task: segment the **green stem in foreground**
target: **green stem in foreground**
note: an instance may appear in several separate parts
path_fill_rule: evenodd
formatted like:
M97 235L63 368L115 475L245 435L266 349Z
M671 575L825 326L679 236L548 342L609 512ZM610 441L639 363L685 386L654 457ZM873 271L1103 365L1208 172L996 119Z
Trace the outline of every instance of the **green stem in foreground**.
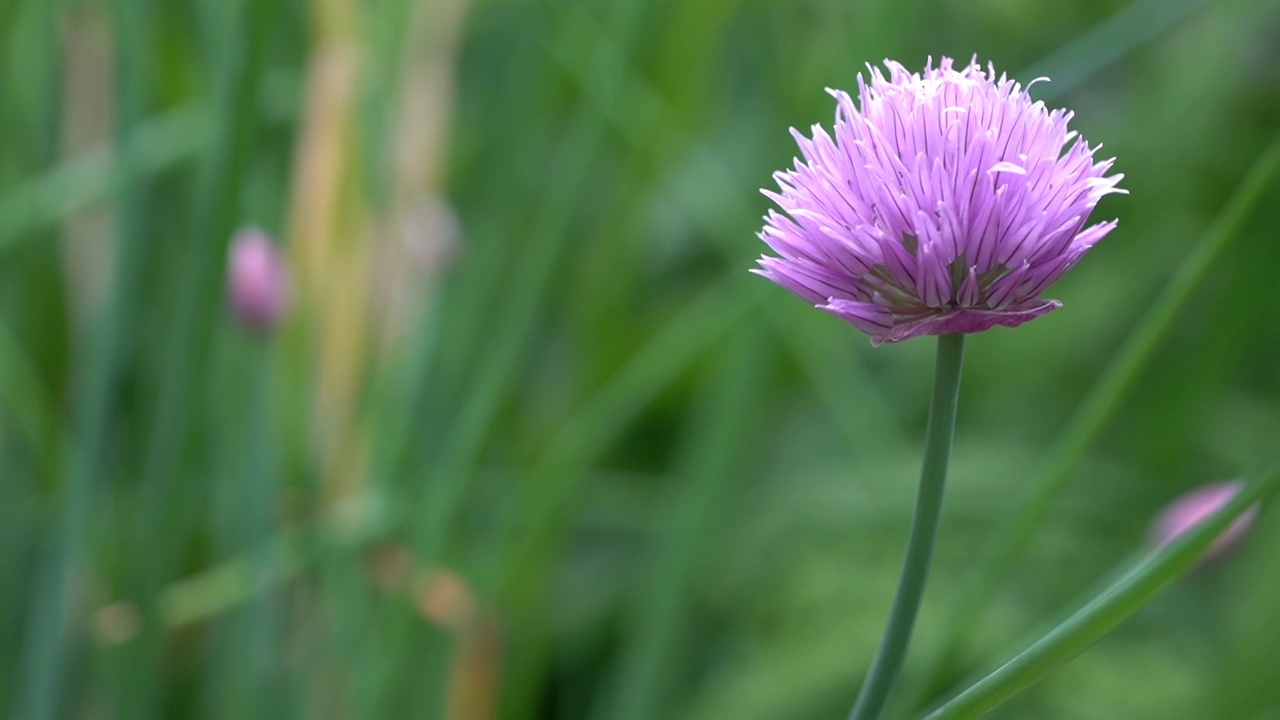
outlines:
M904 563L888 625L872 666L850 716L850 720L876 720L883 711L894 683L904 663L907 647L923 594L929 569L942 504L947 470L954 432L963 353L964 334L949 334L938 337L933 393L929 415L921 480Z
M1083 652L1145 606L1164 589L1202 560L1210 545L1245 511L1259 503L1270 503L1280 490L1280 445L1275 445L1245 476L1247 485L1224 506L1201 521L1167 546L1142 560L1080 609L1012 659L927 716L924 720L976 720Z

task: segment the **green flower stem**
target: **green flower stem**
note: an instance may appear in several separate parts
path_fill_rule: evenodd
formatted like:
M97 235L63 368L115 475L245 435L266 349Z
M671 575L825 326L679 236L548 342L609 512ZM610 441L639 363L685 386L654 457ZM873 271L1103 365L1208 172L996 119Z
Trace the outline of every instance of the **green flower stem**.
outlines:
M941 335L938 340L933 393L929 415L920 486L903 568L888 625L873 664L850 716L850 720L876 720L883 711L894 683L903 665L910 637L926 583L942 504L947 470L954 432L963 353L964 334Z
M1141 608L1172 582L1199 562L1210 545L1242 513L1257 502L1271 499L1280 487L1280 445L1276 445L1246 476L1248 483L1227 505L1164 548L1141 561L1083 607L1011 660L927 716L926 720L969 720L980 717L1084 651Z

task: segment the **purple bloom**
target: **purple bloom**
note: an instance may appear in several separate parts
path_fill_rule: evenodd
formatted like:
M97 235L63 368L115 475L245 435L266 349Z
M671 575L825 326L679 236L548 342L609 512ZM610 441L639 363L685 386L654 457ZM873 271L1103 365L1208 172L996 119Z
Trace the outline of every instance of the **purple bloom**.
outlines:
M1060 307L1059 302L1038 297L1116 225L1114 220L1086 227L1088 216L1103 195L1126 192L1115 187L1123 175L1106 175L1114 160L1095 162L1093 148L1066 127L1073 114L1034 102L1019 84L973 62L960 71L945 57L936 69L930 61L922 74L912 74L896 62L886 61L889 78L871 66L869 85L860 74L858 102L842 91L828 90L838 101L833 135L815 124L812 140L792 129L804 158L793 170L774 174L781 192L763 191L783 212L769 210L761 237L779 256L762 256L757 272L822 310L835 314L872 336L873 344L901 341L919 335L980 332L996 325L1015 326Z
M1162 546L1171 542L1198 525L1230 502L1243 487L1243 483L1236 481L1224 481L1197 488L1173 500L1161 513L1155 521L1153 532L1155 544ZM1258 513L1258 506L1254 505L1236 518L1214 541L1205 554L1207 560L1219 557L1241 540L1252 524Z
M262 333L273 329L286 308L289 287L287 270L279 252L269 236L261 230L250 228L239 231L231 241L227 266L227 297L233 313L242 326L253 332Z

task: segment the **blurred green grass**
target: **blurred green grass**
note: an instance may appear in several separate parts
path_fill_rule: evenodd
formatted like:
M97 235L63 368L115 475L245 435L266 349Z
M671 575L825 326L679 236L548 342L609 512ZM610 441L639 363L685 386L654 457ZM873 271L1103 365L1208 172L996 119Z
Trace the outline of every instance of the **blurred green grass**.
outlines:
M826 718L845 712L880 634L902 550L927 400L930 350L921 342L872 350L863 337L748 274L765 199L755 192L796 153L785 129L830 121L828 86L851 87L864 64L888 56L918 67L928 55L978 56L996 63L1076 111L1075 128L1116 156L1131 196L1103 202L1121 227L1053 291L1066 307L1015 332L997 330L972 338L941 545L906 681L923 706L999 661L1145 545L1150 517L1181 490L1237 473L1280 431L1275 233L1280 217L1273 181L1054 501L960 644L933 668L956 600L1060 429L1275 133L1280 116L1280 10L1265 0L1033 3L805 2L590 3L487 0L87 3L16 0L0 7L0 588L0 708L16 717ZM1240 555L1193 575L1080 660L992 715L1010 718L1263 718L1280 706L1266 669L1275 663L1275 518L1267 514ZM252 222L285 241L298 289L288 322L267 342L241 334L218 296L229 233ZM462 228L451 242L443 206Z

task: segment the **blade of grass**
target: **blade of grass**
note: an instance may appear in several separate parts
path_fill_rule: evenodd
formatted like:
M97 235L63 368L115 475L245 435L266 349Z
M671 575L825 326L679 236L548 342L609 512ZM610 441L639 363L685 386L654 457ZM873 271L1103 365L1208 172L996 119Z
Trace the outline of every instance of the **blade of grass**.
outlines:
M537 527L556 524L546 517L554 514L576 487L572 469L588 467L627 426L641 410L726 334L757 310L764 296L762 288L742 287L740 279L730 276L706 291L672 318L560 427L548 442L535 472L540 486L538 504L510 503L499 525L509 532L526 533ZM513 542L514 547L527 549L526 542Z
M375 372L371 422L375 423L372 491L385 500L401 489L393 484L406 475L415 462L427 464L437 448L429 442L443 422L442 407L453 407L452 401L460 402L467 368L488 329L487 318L505 280L495 269L502 262L503 240L511 230L498 217L480 218L481 225L470 232L467 252L443 279L439 293L425 299L421 319L408 342L409 347L404 357L390 357ZM504 194L501 188L493 189L496 195Z
M590 63L596 80L583 102L579 105L565 135L568 142L550 174L557 180L548 185L548 194L526 242L533 255L522 267L508 294L508 311L500 315L500 324L489 336L496 345L485 354L470 394L445 445L422 504L426 513L417 545L428 563L437 550L445 527L463 489L466 477L473 471L499 407L519 368L519 361L533 332L541 300L551 286L551 277L569 237L568 227L607 127L604 118L620 93L618 79L625 72L629 42L637 34L644 4L638 0L628 0L619 8L618 35L622 39L616 44L601 42L596 62Z
M738 278L727 278L684 309L617 375L568 421L551 444L550 456L562 458L557 464L585 465L590 463L645 405L734 326L740 323L758 307L762 292L743 299ZM292 578L309 565L303 545L334 544L344 554L382 535L392 526L378 513L376 496L371 513L359 527L352 527L347 517L324 518L304 540L291 533L280 534L213 567L169 585L161 595L159 618L165 627L177 629L212 620ZM262 575L254 568L270 568Z
M744 293L739 278L729 277L709 289L670 320L554 434L536 468L525 478L512 501L503 505L498 521L499 534L505 539L496 544L483 564L478 584L485 595L493 592L496 583L508 568L518 567L511 596L528 598L527 589L536 586L555 549L553 528L558 527L579 479L581 468L588 466L648 403L732 328L746 319L758 307L763 291ZM524 664L512 659L508 686L522 687ZM514 628L530 629L513 607L506 618ZM541 658L540 652L530 647L529 654Z
M250 428L244 462L245 469L242 490L247 525L241 536L246 545L255 546L270 539L277 528L282 482L273 408L273 360L269 347L252 348L254 384ZM274 593L262 592L250 604L236 655L255 716L265 718L280 717L284 699L274 690L281 678L284 638L281 622L283 615L280 599ZM265 585L275 572L269 563L259 563L255 569L256 584Z
M119 155L126 155L134 173L141 178L155 175L192 156L208 144L212 129L209 108L192 103L137 122L110 147L100 148L71 160L27 181L10 192L0 202L0 253L9 250L24 237L33 237L35 231L54 225L75 212L111 196Z
M510 280L503 307L494 327L484 338L490 343L482 354L467 395L442 444L437 462L423 469L422 490L410 506L418 515L410 531L411 544L420 562L430 567L438 560L454 516L463 499L502 404L516 378L522 357L532 338L543 301L552 286L552 276L570 240L569 227L608 126L603 119L621 89L616 79L623 74L628 59L625 49L638 32L644 4L638 0L628 0L617 7L617 31L622 43L601 43L590 67L598 80L576 108L564 135L565 145L551 167L545 195L523 245L528 248L529 256L514 269L516 276ZM370 674L393 682L409 648L407 626L415 616L401 611L389 634L391 645L377 659L386 672ZM389 697L386 691L372 691L374 696Z
M768 288L731 276L683 309L578 410L549 441L534 470L502 508L498 523L501 538L491 556L483 563L479 585L488 593L503 576L506 584L498 591L508 605L504 618L521 640L511 643L505 705L514 708L528 708L546 659L546 628L542 623L539 591L546 579L574 496L589 467L645 405L730 329L754 313Z
M375 55L366 85L372 98L366 104L364 147L368 148L368 194L382 215L397 219L409 210L406 206L431 200L441 191L442 161L435 149L450 142L449 124L439 118L453 111L453 81L421 82L424 77L451 74L465 18L466 0L455 0L430 7L401 0L393 0L370 9L374 13L369 44ZM458 327L480 329L489 306L485 299L497 294L489 285L495 278L493 273L483 272L478 280L470 274L499 264L498 242L479 247L469 242L466 283L449 282L453 277L435 277L429 282L445 284L445 292L432 286L419 299L420 320L405 339L406 353L398 346L386 353L373 370L371 411L365 425L376 426L372 472L374 492L388 492L390 479L401 476L401 464L407 456L411 425L429 381L439 347L442 295L446 295ZM506 84L494 88L496 95L516 88L533 89L528 64L523 64L516 72L508 73ZM413 155L415 160L390 163L389 156ZM498 132L511 150L515 139ZM460 289L474 294L460 298L454 292ZM475 341L458 343L473 350ZM493 188L495 197L503 194Z
M60 46L63 18L66 11L64 0L48 0L44 2L14 2L7 5L1 33L5 38L0 44L3 54L0 69L4 71L6 101L13 103L4 108L4 115L11 115L24 130L20 144L6 142L6 157L17 159L20 165L41 167L56 154L61 123L61 84L65 63ZM9 62L21 68L21 72L10 72Z
M696 201L686 193L671 191L671 205L685 212L690 220L715 242L730 267L748 269L763 246L749 245L740 219L756 215L760 210L746 201L741 191L741 176L700 138L685 127L671 104L643 75L633 72L623 79L627 93L608 118L635 151L650 159L657 167L682 167L693 157L703 191ZM765 318L782 337L814 391L854 450L855 461L877 449L885 452L905 445L906 435L896 408L870 379L868 370L855 361L840 373L827 372L824 359L830 356L826 337L809 333L784 309L770 302L764 306ZM590 81L574 58L554 46L549 48L550 56L584 88ZM587 14L579 10L570 16L579 33L592 37L608 37ZM838 400L849 397L862 398L857 406ZM876 438L875 448L866 438Z
M381 426L376 434L375 459L383 458L381 467L375 466L375 484L391 492L390 484L435 461L457 406L462 403L484 339L489 335L492 321L507 301L507 279L501 270L511 236L524 232L525 220L519 212L500 213L477 210L466 231L466 249L443 277L440 298L425 311L404 371L413 384L406 390L392 376L376 380L386 391L377 413ZM547 105L538 101L552 92L553 78L535 63L524 60L532 40L523 40L508 49L517 60L494 91L524 110L531 125L550 123ZM475 131L484 137L494 137L492 158L509 158L513 164L543 162L520 134L505 132L505 119L497 115ZM503 173L486 181L485 194L495 197L524 197L530 190L514 173Z
M242 393L221 392L214 394L209 402L210 412L216 414L216 427L236 429L218 433L212 440L217 444L210 452L212 468L209 472L208 516L194 518L193 525L203 521L207 523L212 552L220 561L243 552L252 526L247 520L253 515L246 500L251 494L246 482L244 458L252 412L244 402ZM240 672L245 663L234 661L245 630L244 611L219 620L210 626L210 639L202 661L200 691L209 716L248 717L247 700ZM209 385L215 388L229 388L240 384L250 371L243 347L232 338L233 331L229 330L217 334L211 349Z
M326 549L325 553L347 556L353 550L386 535L390 524L374 512L354 527L350 517L339 514L324 517L313 527L297 532L281 532L257 547L168 585L160 595L158 617L161 624L169 629L180 629L212 620L253 600L259 592L272 589L298 576L305 569L314 566L316 558L307 552L327 543L336 547Z
M56 406L26 351L20 345L7 324L0 320L0 408L5 409L29 447L33 457L38 461L44 475L51 481L55 481L59 460L58 444L60 440Z
M242 383L241 377L249 377L248 401L238 392L224 399L227 470L223 473L213 494L220 497L220 538L223 549L231 554L247 554L270 541L276 530L281 485L272 399L272 360L270 347L256 346L248 348L247 362L233 365L234 376L221 376L222 385ZM276 649L284 642L279 630L280 607L274 588L280 570L272 565L277 559L267 554L248 564L244 587L251 590L245 609L227 619L216 634L220 649L214 656L206 683L216 695L217 715L227 717L279 717L283 697L273 689L277 685L280 659Z
M219 303L225 243L236 222L241 178L248 166L254 130L258 122L257 102L265 48L276 3L255 1L244 6L238 32L232 34L225 56L214 137L198 190L197 208L182 276L160 372L157 406L147 442L131 541L135 558L129 590L138 600L141 613L148 620L156 618L160 585L172 571L183 530L174 520L181 515L164 510L183 487L176 470L184 448L194 395L198 387L210 335L209 330ZM124 715L131 717L149 717L159 697L149 687L158 670L161 642L158 622L143 623L143 632L121 663L126 670ZM164 543L155 543L155 537L167 538Z
M646 405L735 327L757 312L768 288L743 284L743 279L731 275L705 291L676 314L558 429L549 441L538 464L540 468L552 467L562 470L590 466ZM561 472L547 472L549 485L538 490L548 508L556 507L575 486ZM512 503L504 527L535 526L538 513L529 507L519 510Z
M1169 585L1199 562L1208 548L1236 517L1256 503L1272 499L1280 488L1280 445L1276 445L1245 476L1248 484L1228 504L1168 546L1143 560L1080 609L998 669L928 715L926 720L963 720L980 717L1084 651L1143 607Z
M370 150L366 154L365 178L372 201L389 205L389 191L388 154L392 149L385 139L391 135L393 113L398 104L404 67L403 58L412 21L414 5L406 0L389 0L370 6L371 21L368 25L369 36L364 45L371 50L368 74L362 83L366 93L365 102L362 102L364 139L362 146Z
M60 387L64 381L61 365L65 356L65 305L58 301L63 292L58 274L59 247L37 248L5 266L6 315L0 326L0 434L16 436L18 443L3 445L17 452L4 452L0 499L0 586L27 589L39 575L34 566L51 527L50 496L62 479L58 448L62 431L49 387ZM0 27L0 137L6 138L0 160L0 187L10 187L15 172L46 166L56 158L64 116L60 81L65 73L65 57L60 39L67 13L62 0L7 2ZM28 593L19 590L0 596L0 636L10 640L0 644L0 667L23 668L24 649L20 643L30 611ZM0 679L0 709L13 708L21 691L22 672L10 672ZM59 367L39 366L55 356ZM22 458L22 444L29 446L28 459ZM56 346L42 340L56 336Z
M617 706L599 717L632 720L666 717L673 679L679 677L689 640L688 606L697 566L705 559L701 550L716 526L716 517L733 482L743 478L758 447L754 442L766 410L768 357L757 329L744 329L719 352L720 360L712 369L703 412L694 416L702 421L690 438L685 466L676 472L676 495L666 516L666 528L634 597L628 638L616 677Z
M1052 78L1050 93L1061 95L1077 87L1097 73L1108 67L1134 49L1155 39L1198 10L1209 5L1208 0L1143 0L1128 5L1112 16L1034 64L1018 76L1030 79L1043 76Z
M94 501L101 480L104 452L111 419L111 395L120 365L124 339L130 335L139 299L138 286L145 243L145 197L137 162L127 149L116 155L112 180L116 189L117 251L114 281L106 314L92 323L87 352L79 353L75 430L62 513L55 522L35 588L22 665L25 677L13 716L41 720L60 716L65 711L67 656L73 642L70 632L76 586L79 580ZM150 25L146 0L122 0L112 4L112 28L115 36L116 70L116 142L122 147L147 107L148 51L150 47Z

